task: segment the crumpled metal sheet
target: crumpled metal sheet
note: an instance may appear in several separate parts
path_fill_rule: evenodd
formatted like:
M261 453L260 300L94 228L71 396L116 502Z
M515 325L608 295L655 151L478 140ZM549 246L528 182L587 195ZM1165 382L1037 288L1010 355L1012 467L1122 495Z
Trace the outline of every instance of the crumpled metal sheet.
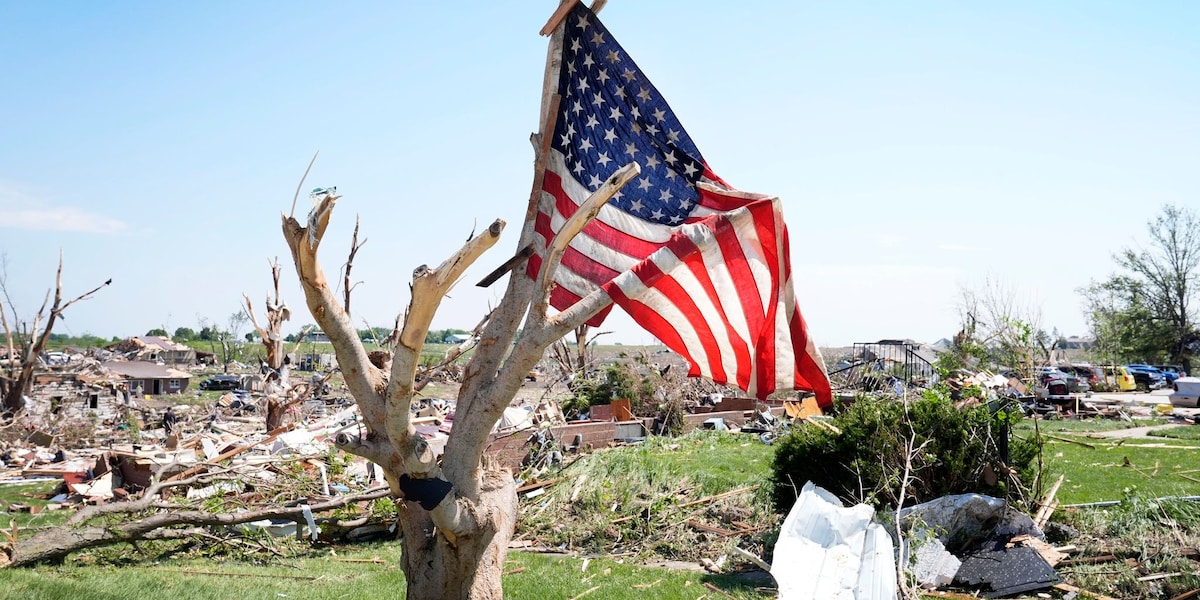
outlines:
M771 571L779 587L779 599L784 600L860 600L897 598L893 541L882 526L874 522L874 509L864 504L846 508L833 494L808 482L786 518L774 549L774 560Z

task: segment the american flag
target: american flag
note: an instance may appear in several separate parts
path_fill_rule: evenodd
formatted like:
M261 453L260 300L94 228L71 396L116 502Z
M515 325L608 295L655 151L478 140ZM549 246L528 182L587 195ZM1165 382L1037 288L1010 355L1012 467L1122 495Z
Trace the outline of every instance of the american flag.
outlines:
M557 93L561 99L543 175L542 195L535 224L537 251L528 264L529 275L537 274L546 245L582 202L619 168L636 160L642 172L609 201L568 247L556 276L550 304L561 311L600 286L643 327L690 361L692 375L733 384L762 399L776 390L800 389L814 392L822 406L831 403L830 387L821 358L796 307L790 272L787 234L778 199L734 190L713 173L659 92L587 6L577 3L564 21L563 55ZM590 322L596 326L607 316L607 309Z

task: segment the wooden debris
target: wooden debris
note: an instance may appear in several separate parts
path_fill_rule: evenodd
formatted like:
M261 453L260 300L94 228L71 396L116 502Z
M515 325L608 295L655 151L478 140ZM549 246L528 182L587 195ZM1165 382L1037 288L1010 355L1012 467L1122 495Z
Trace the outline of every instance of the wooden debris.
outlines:
M1059 551L1051 545L1034 537L1027 535L1020 535L1012 538L1006 546L1011 547L1018 545L1023 545L1032 548L1038 552L1049 565L1053 567L1065 559L1068 555Z
M725 597L729 598L733 598L736 600L736 597L729 593L722 590L709 582L704 582L703 585L704 587Z
M1041 502L1033 520L1035 524L1040 529L1044 528L1048 522L1058 504L1055 498L1058 491L1066 476L1061 474Z
M1169 600L1191 600L1195 598L1200 597L1200 588L1192 590L1179 595L1172 598Z
M1086 595L1095 600L1118 600L1118 599L1105 595L1089 591L1064 583L1054 584L1053 588L1066 592L1073 592L1077 594Z
M596 585L581 593L569 599L570 600L577 600L593 592L602 586Z
M588 474L584 473L577 479L570 496L570 502L575 504L580 494L583 486L588 478Z
M529 483L517 488L516 493L520 495L520 493L545 487L558 483L566 479L566 477L558 477L542 481L537 481Z
M512 575L526 571L528 569L525 567L519 567L507 571L502 574L505 576Z
M1171 573L1166 573L1154 574L1141 577L1137 578L1137 581L1142 582L1152 581L1162 579L1166 579L1168 578L1182 575L1184 573L1178 572Z
M662 582L662 579L657 579L654 581L649 583L641 584L634 584L632 587L636 589L647 589L656 585Z
M758 567L764 571L770 572L770 565L756 555L739 547L735 546L732 548L732 552L756 565Z
M1052 435L1043 433L1042 437L1055 440L1074 444L1089 448L1090 449L1094 449L1097 447L1095 445L1080 441L1062 437Z
M271 443L281 435L290 431L295 427L296 423L292 423L269 432L268 436L261 440L248 444L244 444L222 454L218 456L208 463L197 465L170 477L165 480L167 482L181 480L206 470L211 466L238 455L258 446Z

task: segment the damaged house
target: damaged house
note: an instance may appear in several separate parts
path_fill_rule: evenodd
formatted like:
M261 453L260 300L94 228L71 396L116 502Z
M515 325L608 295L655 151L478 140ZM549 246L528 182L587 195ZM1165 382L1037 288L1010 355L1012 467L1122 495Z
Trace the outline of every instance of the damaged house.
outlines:
M49 372L39 373L34 376L29 407L31 414L60 419L94 417L102 421L111 419L121 413L124 399L117 389L118 380L91 370L79 372Z
M109 361L102 364L104 369L124 380L130 392L136 396L148 394L159 395L184 392L187 388L191 377L190 373L152 362L142 361Z
M194 349L161 336L134 336L108 346L107 349L123 356L130 361L139 361L158 362L178 366L190 366L197 362L197 353Z

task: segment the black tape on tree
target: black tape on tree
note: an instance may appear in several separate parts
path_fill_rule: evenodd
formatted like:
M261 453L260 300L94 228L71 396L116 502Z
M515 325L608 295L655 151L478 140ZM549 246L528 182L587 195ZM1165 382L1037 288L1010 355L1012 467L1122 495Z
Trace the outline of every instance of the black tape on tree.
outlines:
M423 509L431 511L452 491L453 487L451 483L442 479L413 478L406 474L402 474L399 479L399 486L406 500L418 502Z

